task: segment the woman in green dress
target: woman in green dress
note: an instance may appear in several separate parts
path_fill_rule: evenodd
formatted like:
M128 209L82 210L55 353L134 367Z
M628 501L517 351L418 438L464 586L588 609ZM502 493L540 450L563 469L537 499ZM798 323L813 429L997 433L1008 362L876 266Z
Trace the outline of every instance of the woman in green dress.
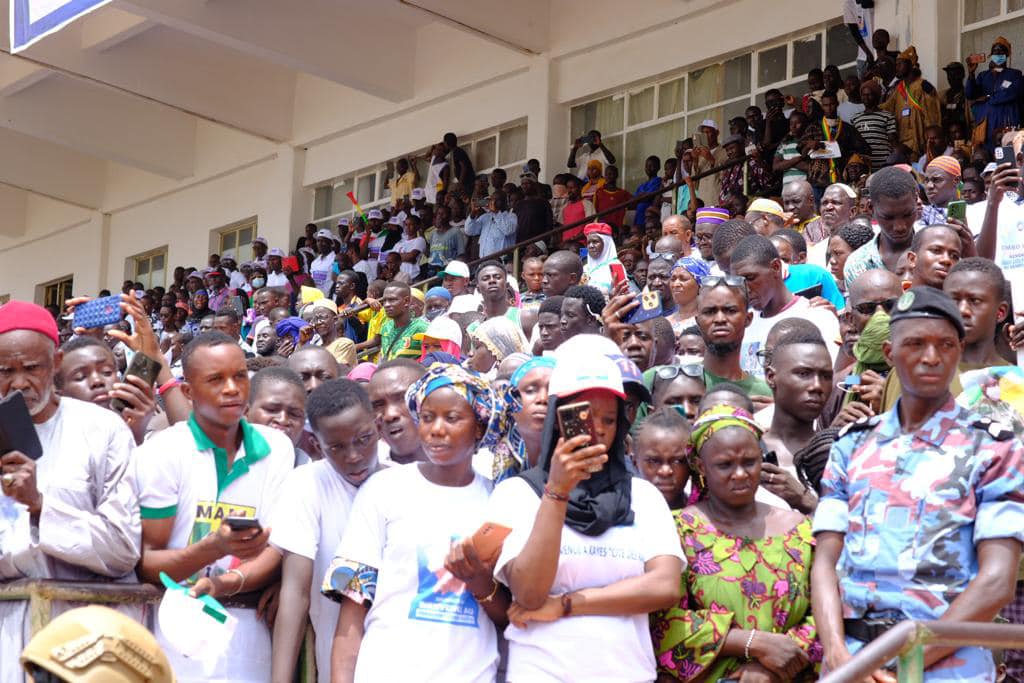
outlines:
M701 495L699 501L676 513L676 523L687 564L682 576L682 597L678 607L652 614L651 625L658 663L659 680L770 682L814 679L814 669L822 658L811 613L810 578L813 544L810 521L798 513L755 502L761 467L760 428L749 413L733 406L717 405L706 410L695 421L690 439L692 466Z

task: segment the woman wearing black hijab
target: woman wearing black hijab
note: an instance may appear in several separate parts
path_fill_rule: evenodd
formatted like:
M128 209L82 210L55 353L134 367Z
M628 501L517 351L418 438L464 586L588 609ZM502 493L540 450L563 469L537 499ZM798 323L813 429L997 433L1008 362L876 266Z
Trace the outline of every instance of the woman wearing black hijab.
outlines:
M495 577L510 588L514 602L508 613L511 623L505 634L509 642L508 681L551 680L655 681L655 664L647 613L678 604L683 557L672 516L661 494L651 484L630 474L626 466L625 439L629 426L625 416L621 375L615 363L603 355L574 353L572 357L559 357L550 379L548 411L538 465L497 485L491 498L488 519L512 528L495 567ZM594 444L586 435L564 440L558 431L557 408L562 404L589 401L594 428Z

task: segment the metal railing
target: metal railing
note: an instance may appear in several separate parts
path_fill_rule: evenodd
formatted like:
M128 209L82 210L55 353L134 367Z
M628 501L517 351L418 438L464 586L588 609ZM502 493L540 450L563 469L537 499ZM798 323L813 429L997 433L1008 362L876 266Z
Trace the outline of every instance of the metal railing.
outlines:
M120 605L137 605L145 610L143 624L152 631L155 607L162 597L164 591L150 584L138 583L116 583L96 581L64 581L45 579L21 579L0 583L0 601L24 601L28 603L29 635L34 635L48 624L55 617L54 608L57 603L84 603L113 606ZM313 632L308 622L294 680L298 683L315 683L317 679ZM253 607L255 595L242 595L236 597L217 598L225 607Z
M951 646L955 647L970 646L1004 649L1024 649L1024 625L983 622L949 622L937 621L906 621L898 624L867 645L841 667L820 679L824 683L845 683L863 680L896 656L898 664L898 679L900 683L918 683L924 680L924 649L926 645Z

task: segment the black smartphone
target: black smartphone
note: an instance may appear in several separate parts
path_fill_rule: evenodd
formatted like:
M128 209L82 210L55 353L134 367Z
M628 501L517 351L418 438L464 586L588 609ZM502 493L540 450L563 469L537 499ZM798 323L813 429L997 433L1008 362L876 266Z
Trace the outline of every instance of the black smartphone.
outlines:
M994 160L997 165L1008 163L1016 164L1016 155L1014 151L1013 145L1005 145L1007 146L998 147L993 150L993 156Z
M822 296L822 286L821 282L794 293L797 295L809 299Z
M73 328L83 328L87 329L103 327L107 325L116 323L123 319L123 315L120 305L120 294L91 300L76 306L74 311Z
M136 353L133 357L131 362L125 373L125 376L132 375L140 378L150 386L155 382L161 366L159 362L142 353ZM122 399L114 398L111 402L111 408L119 414L128 406Z
M764 453L763 454L763 462L770 464L777 467L779 465L778 461L778 457L774 451L769 451Z
M966 209L967 205L965 201L959 200L955 201L952 201L947 204L947 217L950 219L954 219L966 224Z
M564 439L568 440L580 435L588 435L593 443L594 435L593 421L590 402L578 402L559 407L557 412L561 434Z
M253 518L233 517L229 516L224 519L224 522L230 527L232 531L249 530L253 529L261 532L262 528L258 519Z
M0 401L0 455L13 451L19 451L32 460L37 460L43 456L42 448L29 411L23 396L19 391L15 391Z

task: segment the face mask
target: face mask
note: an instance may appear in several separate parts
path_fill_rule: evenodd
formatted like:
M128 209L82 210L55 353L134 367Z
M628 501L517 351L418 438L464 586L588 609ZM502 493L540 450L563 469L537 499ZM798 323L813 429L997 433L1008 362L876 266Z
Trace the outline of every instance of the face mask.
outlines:
M427 311L424 316L428 321L432 321L438 317L442 314L446 312L444 309L432 309L434 310Z
M264 287L267 281L263 278L254 278L251 283L254 289L258 289Z
M991 55L990 61L997 66L1005 66L1007 59L1007 55L997 54Z

